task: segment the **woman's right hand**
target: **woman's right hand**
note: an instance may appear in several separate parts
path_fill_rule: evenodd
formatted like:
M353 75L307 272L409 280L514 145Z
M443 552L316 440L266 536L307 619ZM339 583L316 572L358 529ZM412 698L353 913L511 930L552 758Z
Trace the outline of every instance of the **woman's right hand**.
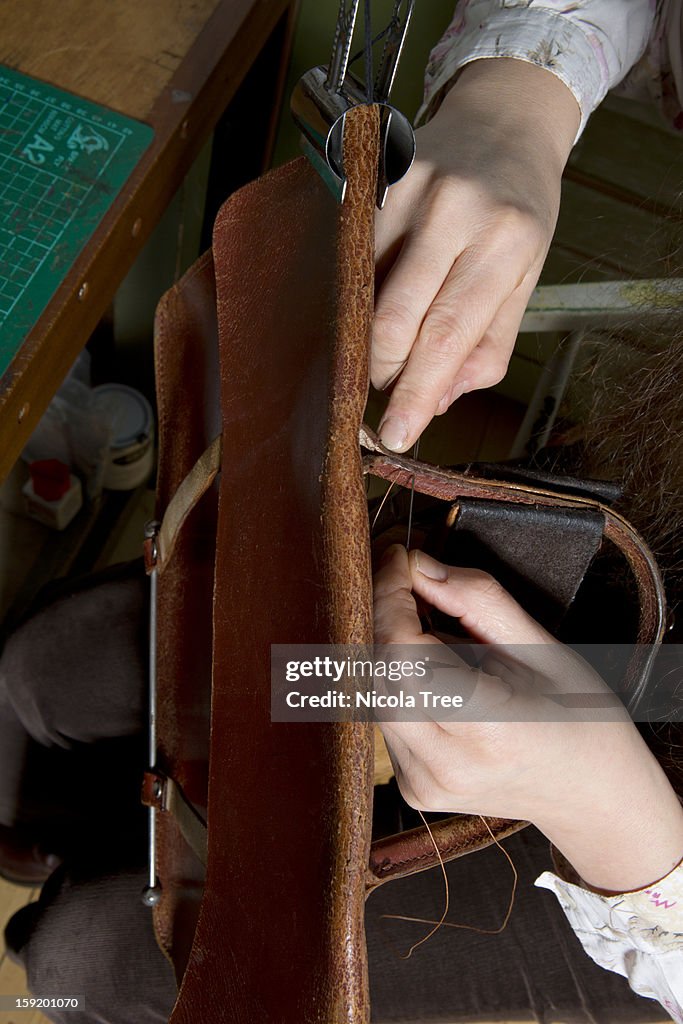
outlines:
M390 189L385 207L377 216L376 247L379 280L371 353L371 378L377 389L396 381L379 432L384 445L395 451L407 451L434 415L443 413L461 393L494 385L504 376L526 305L542 268L555 227L559 207L561 175L579 126L580 111L571 91L552 73L518 59L502 58L476 61L466 66L431 121L416 132L417 160L405 178Z

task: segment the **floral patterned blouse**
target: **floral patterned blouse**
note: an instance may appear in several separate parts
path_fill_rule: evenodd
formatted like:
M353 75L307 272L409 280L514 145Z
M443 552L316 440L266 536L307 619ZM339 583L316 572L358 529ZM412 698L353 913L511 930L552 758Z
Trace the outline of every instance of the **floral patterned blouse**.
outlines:
M611 88L634 98L655 100L673 126L683 132L683 0L494 0L458 0L452 22L430 55L425 78L425 99L417 120L424 121L435 111L463 65L481 58L512 57L545 67L561 79L575 95L582 114L579 135L589 117Z

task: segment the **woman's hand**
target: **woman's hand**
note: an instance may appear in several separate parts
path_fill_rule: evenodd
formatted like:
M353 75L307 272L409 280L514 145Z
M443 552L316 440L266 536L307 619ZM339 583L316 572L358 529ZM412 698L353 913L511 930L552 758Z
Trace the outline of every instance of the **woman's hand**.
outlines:
M557 715L548 705L548 695L598 694L598 706L610 691L589 666L540 627L492 578L478 571L445 566L422 553L396 546L388 550L375 580L375 626L377 643L439 646L439 661L453 661L452 689L460 693L475 672L477 721L380 722L403 795L410 804L424 810L476 813L531 820L551 839L590 886L618 892L641 887L665 875L683 856L683 811L664 774L625 712L612 721L588 720L585 712L571 720L557 703ZM434 637L422 631L413 594L458 620L477 642L496 646L477 672L462 664ZM544 680L543 693L534 692L534 681Z
M376 236L379 287L372 341L371 374L373 385L380 390L397 380L380 428L381 441L392 450L407 451L434 415L443 413L462 393L496 384L504 376L524 311L545 260L557 219L561 175L579 126L579 108L570 90L550 72L519 60L503 58L468 64L428 125L417 131L417 160L408 175L390 189L385 208L377 217Z

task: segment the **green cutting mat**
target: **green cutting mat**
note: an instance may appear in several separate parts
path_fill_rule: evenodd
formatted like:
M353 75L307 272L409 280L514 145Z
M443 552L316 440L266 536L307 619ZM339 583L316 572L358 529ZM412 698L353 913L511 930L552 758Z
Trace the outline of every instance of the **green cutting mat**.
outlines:
M21 344L98 225L152 139L154 131L146 125L21 74L0 66L0 374L4 373Z

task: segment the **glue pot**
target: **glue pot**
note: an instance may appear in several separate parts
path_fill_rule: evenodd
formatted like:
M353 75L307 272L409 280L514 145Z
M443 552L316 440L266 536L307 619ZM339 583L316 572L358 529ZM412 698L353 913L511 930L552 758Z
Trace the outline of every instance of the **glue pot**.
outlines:
M153 467L154 457L154 422L152 409L146 398L136 389L117 383L109 383L93 388L94 407L111 426L111 441L108 461L104 468L103 487L113 490L132 490L147 480Z
M56 459L36 460L29 464L30 479L22 487L26 512L29 516L54 529L63 530L71 521L82 506L82 495L81 482L64 463Z

